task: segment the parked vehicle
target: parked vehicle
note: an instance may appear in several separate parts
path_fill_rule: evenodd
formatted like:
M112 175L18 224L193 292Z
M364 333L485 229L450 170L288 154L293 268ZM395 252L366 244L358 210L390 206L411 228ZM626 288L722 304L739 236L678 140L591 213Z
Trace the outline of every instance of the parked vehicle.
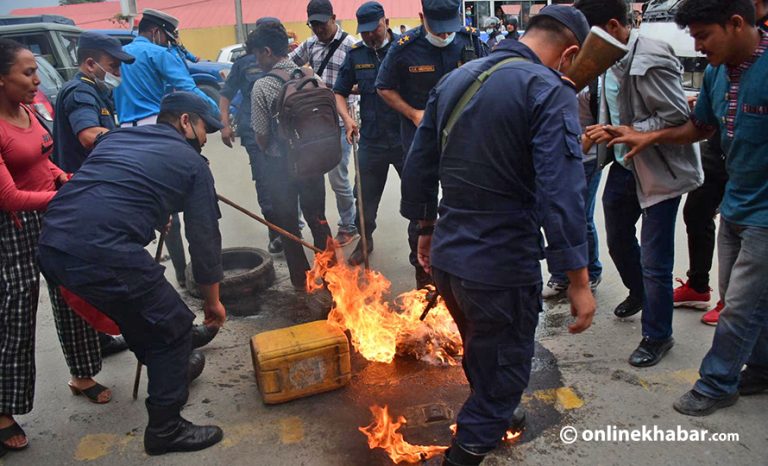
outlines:
M51 64L65 80L71 79L77 71L76 49L81 29L69 24L64 24L60 21L54 22L16 22L16 24L2 25L15 22L14 17L0 17L0 37L12 39L22 43L36 55L41 56ZM24 19L29 17L19 17Z
M220 63L233 63L239 58L245 54L245 48L243 44L236 44L224 47L220 50L216 61Z
M54 117L54 111L58 93L64 84L64 80L48 61L37 54L35 57L38 67L37 73L40 80L40 84L36 95L32 105L39 115L50 124L49 128L52 128Z

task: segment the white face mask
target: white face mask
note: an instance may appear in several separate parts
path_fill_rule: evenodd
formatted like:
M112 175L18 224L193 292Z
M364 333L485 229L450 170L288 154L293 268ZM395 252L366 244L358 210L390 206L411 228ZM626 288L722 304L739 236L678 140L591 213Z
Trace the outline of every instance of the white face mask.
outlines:
M121 84L121 78L105 70L97 62L97 66L106 73L103 79L96 78L97 82L102 84L109 90L113 90Z
M436 47L441 48L446 47L452 43L455 37L456 33L451 33L448 37L444 39L431 33L432 32L427 32L426 37L429 43Z
M390 41L389 34L387 34L384 40L379 46L375 48L375 50L379 50L383 48L388 45ZM371 47L368 43L364 42L365 45L370 48L374 48L375 47Z

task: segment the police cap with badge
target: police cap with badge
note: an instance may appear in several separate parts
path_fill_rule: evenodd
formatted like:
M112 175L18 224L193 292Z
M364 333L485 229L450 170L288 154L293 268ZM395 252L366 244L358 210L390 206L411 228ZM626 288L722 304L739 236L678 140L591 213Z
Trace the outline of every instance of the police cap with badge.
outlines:
M464 28L459 12L461 4L460 0L422 0L422 11L426 22L430 30L435 34L458 32Z
M178 30L179 22L178 18L158 10L146 8L142 12L142 19L150 22L160 27L167 34L170 39L174 41L178 39Z
M373 1L369 1L360 6L356 12L356 16L358 24L357 31L358 33L371 32L377 29L381 19L385 17L384 7L380 3Z

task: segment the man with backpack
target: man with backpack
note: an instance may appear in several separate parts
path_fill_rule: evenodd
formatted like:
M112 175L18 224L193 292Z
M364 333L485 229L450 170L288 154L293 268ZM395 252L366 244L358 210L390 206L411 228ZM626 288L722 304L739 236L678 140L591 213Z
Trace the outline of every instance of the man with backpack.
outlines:
M308 65L316 75L322 78L327 88L332 90L345 57L357 41L337 24L332 4L329 0L310 0L307 7L308 23L314 35L297 47L290 55L290 59L298 66ZM328 173L328 179L335 194L337 207L340 218L336 240L339 246L345 246L359 237L355 221L356 212L354 195L349 178L349 166L351 147L345 136L346 130L343 125L343 120L338 120L341 127L341 162ZM347 102L350 106L357 98L347 98Z
M248 47L255 55L260 68L267 74L255 82L251 91L251 121L256 141L264 153L264 170L267 189L272 197L272 208L269 221L298 236L299 232L297 207L301 202L301 210L312 233L315 247L324 249L331 234L324 212L325 192L323 173L337 165L341 156L338 118L333 94L311 70L301 68L288 58L288 34L280 22L268 22L258 26L248 37ZM284 241L283 246L292 284L297 291L305 290L305 273L310 267L301 245L292 241ZM294 98L301 93L317 91L318 87L326 91L327 100L304 99L316 112L303 120L300 105L287 107L288 86L308 74L315 80L297 91L294 85L291 89ZM308 132L317 131L302 139L311 146L300 146L301 141L290 139L285 134L303 129L300 124L308 119L306 128ZM304 162L310 163L325 162L325 166L305 168ZM333 156L330 163L324 156ZM307 158L299 160L301 154Z

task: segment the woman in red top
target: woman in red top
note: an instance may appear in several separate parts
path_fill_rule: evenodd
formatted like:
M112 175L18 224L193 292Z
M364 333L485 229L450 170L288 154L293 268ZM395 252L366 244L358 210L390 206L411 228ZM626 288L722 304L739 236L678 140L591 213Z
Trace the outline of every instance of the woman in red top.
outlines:
M67 176L48 159L53 147L53 139L25 105L32 102L40 82L34 55L17 42L0 38L0 456L7 450L17 450L27 446L27 437L11 416L29 412L32 407L35 371L34 352L35 319L38 299L39 277L36 255L41 213L53 197L57 187L67 181Z

